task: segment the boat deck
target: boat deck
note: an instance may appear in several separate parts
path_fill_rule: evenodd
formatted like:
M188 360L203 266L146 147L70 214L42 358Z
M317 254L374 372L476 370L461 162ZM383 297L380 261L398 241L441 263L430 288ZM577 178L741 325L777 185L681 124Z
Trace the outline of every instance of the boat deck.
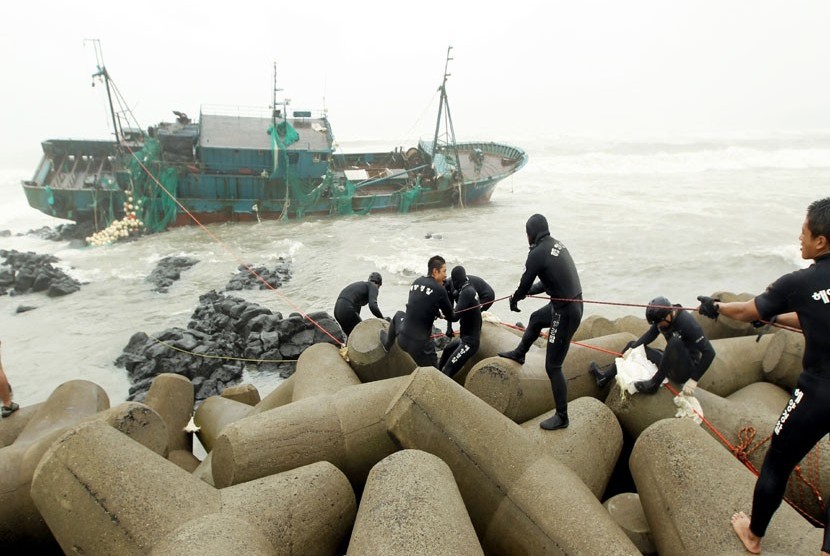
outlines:
M238 149L271 150L271 139L267 132L272 123L271 119L261 117L202 114L200 136L199 142L201 147ZM288 150L303 150L325 152L330 152L330 133L327 120L320 118L289 119L289 122L299 134L300 139L292 145L288 146Z

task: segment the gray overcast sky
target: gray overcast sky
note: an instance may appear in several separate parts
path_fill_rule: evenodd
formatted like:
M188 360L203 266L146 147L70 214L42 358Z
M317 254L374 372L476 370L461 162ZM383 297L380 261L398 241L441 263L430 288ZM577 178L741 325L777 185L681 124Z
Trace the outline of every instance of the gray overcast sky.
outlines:
M174 108L196 117L202 104L268 106L272 96L272 62L277 61L279 83L295 109L327 109L336 136L340 141L389 140L391 146L430 135L447 45L454 46L448 90L456 132L460 139L494 139L520 144L523 139L573 134L623 136L785 132L830 129L830 2L795 0L612 0L483 2L356 0L341 2L237 2L76 0L69 2L33 0L5 5L0 45L3 84L0 88L0 167L32 168L40 156L40 140L58 137L106 138L110 132L102 87L89 88L96 61L92 45L83 45L83 38L100 38L106 65L143 127L171 119Z

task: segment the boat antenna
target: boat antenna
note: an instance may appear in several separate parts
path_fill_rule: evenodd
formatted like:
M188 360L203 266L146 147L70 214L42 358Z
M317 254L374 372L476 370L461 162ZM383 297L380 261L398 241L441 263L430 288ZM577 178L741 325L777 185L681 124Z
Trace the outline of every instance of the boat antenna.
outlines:
M102 49L100 43L100 39L84 39L84 45L88 42L93 43L96 59L97 72L92 75L93 80L92 85L94 87L96 78L103 80L106 88L111 117L112 119L116 143L120 144L121 133L119 131L119 127L113 103L111 88L110 79L104 63Z
M449 71L452 50L452 46L447 46L447 58L444 64L444 78L438 90L441 91L441 100L438 106L438 118L435 123L435 134L432 140L432 145L433 155L438 152L438 134L441 129L441 117L446 109L447 129L448 137L446 142L455 144L455 130L452 124L452 116L450 116L450 106L447 97L447 78L452 75Z
M273 63L273 86L272 109L272 122L276 129L278 115L277 104L277 96L278 92L282 91L283 89L277 87L277 64L275 60ZM286 108L283 101L283 112ZM283 118L287 118L287 114L283 114Z

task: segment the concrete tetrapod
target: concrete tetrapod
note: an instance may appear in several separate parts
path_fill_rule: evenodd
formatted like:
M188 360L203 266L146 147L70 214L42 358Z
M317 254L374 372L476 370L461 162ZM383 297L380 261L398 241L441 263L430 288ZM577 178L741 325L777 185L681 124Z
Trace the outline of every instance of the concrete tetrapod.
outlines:
M540 428L539 423L554 414L554 409L520 425L527 435L550 455L565 465L578 476L597 498L601 500L623 447L622 429L612 411L600 401L589 397L582 397L569 404L570 427L550 432Z
M442 460L428 453L416 450L402 450L387 457L373 467L366 482L348 549L348 556L384 556L396 554L410 556L455 555L484 555L451 471Z
M647 321L642 317L631 315L618 318L613 321L614 328L614 332L627 332L632 334L638 338L644 334L650 327ZM656 341L649 345L658 349L664 349L665 345L665 340L661 334Z
M752 336L718 339L711 342L716 353L716 357L699 382L699 386L714 394L725 397L750 384L764 380L763 360L772 336L766 335L757 340Z
M295 554L300 546L304 554L333 554L353 523L356 510L354 493L345 477L331 464L323 462L219 491L193 477L177 466L102 423L90 423L72 429L50 448L37 468L32 485L32 497L66 554L104 555L119 554L148 554L158 543L165 547L166 537L199 542L203 553L216 553L213 547L193 537L208 527L199 527L198 518L211 519L210 527L222 525L215 513L231 517L223 526L224 544L243 554L251 544L262 554L263 536L273 546L271 554ZM249 539L250 527L237 527L240 518L262 533L260 537ZM161 550L161 554L173 554L176 548L175 543L170 550ZM107 458L96 458L95 453L107 453Z
M651 535L651 532L642 507L638 494L627 492L618 494L606 500L603 505L617 524L621 527L643 555L657 555Z
M619 331L613 322L607 318L599 315L587 315L581 322L572 339L574 341L582 341L598 337L614 334Z
M737 511L751 508L755 476L715 440L689 419L667 419L656 423L643 432L635 443L630 460L630 467L658 552L661 556L742 555L748 554L730 526L730 516ZM816 554L821 546L822 532L811 525L785 503L781 505L764 539L764 554Z
M517 336L512 329L502 324L488 321L484 321L482 325L479 348L475 355L471 357L458 373L452 378L461 384L465 383L470 371L481 361L492 357L496 357L498 353L511 350L515 348L518 342Z
M106 393L100 386L86 380L73 380L58 386L30 419L13 444L0 450L0 544L4 551L23 550L43 553L54 548L54 540L33 502L30 495L32 476L38 463L53 441L69 428L84 419L109 407L109 400Z
M187 377L173 373L162 373L155 377L147 393L144 403L155 410L162 418L167 425L169 436L168 450L182 450L193 451L192 434L184 431L192 415L195 396L193 384Z
M287 386L283 383L276 389L280 392L273 396L269 395L263 402L254 407L227 399L223 396L213 396L204 401L195 412L194 421L199 428L198 435L200 441L208 452L212 451L217 437L227 425L249 416L261 413L265 410L283 406L294 401L318 395L334 394L346 387L361 384L359 378L341 356L338 347L327 343L318 343L307 348L298 359L296 369ZM214 484L210 471L212 467L212 456L208 455L211 461L203 461L197 475L210 484Z
M388 330L389 325L384 319L370 318L358 323L349 336L346 344L349 363L354 371L363 383L407 375L413 371L417 366L410 356L398 346L396 341L387 352L382 346L379 335L381 330Z
M733 446L742 448L750 462L759 471L770 446L769 438L789 398L776 409L770 407L761 400L753 404L739 403L702 391L697 395L707 419L718 432ZM784 496L816 520L824 521L825 517L823 501L830 493L830 442L818 442L800 463L800 468L791 473ZM816 496L814 489L821 493L822 500ZM711 435L717 439L716 434L707 428ZM776 393L771 396L778 397Z
M281 407L290 403L293 397L294 379L294 374L293 374L278 384L276 388L272 391L256 405L251 413L260 413L277 407Z
M758 382L747 386L725 397L732 402L760 406L770 412L780 412L786 405L790 398L790 394L782 388L773 384L766 382Z
M195 396L193 383L185 376L173 373L162 373L154 378L145 398L145 404L157 411L167 425L169 437L167 458L188 471L192 471L198 466L199 460L193 455L193 434L185 430L192 416Z
M21 407L9 417L0 418L0 448L11 445L14 442L33 416L37 413L43 403L39 403Z
M406 377L400 377L344 388L334 395L311 397L237 421L226 426L216 440L211 456L213 481L219 487L225 487L323 460L332 462L345 473L356 487L363 484L372 466L398 449L386 432L384 413Z
M318 395L334 394L346 387L361 384L361 380L340 354L340 349L330 343L318 343L310 346L299 356L296 366L292 399L294 401Z
M252 414L252 406L219 396L211 396L202 402L194 414L194 423L199 429L196 434L199 440L208 453L212 451L217 437L227 425L245 418Z
M805 346L804 333L785 330L779 330L773 335L763 361L763 369L766 374L765 380L791 390L796 387L798 378L803 369L803 358Z
M222 397L246 404L253 407L261 401L260 393L256 387L249 383L245 383L237 385L231 386L224 389L221 394Z
M568 467L542 452L520 427L434 368L421 366L408 378L386 415L389 433L402 447L422 450L440 457L452 471L486 555L511 554L590 554L639 555L637 549L615 523L594 495Z
M646 394L638 392L630 395L622 391L615 381L604 403L610 408L617 418L624 431L635 440L648 427L659 420L675 418L678 408L674 402L675 395L665 386L660 387L655 394ZM704 389L699 387L696 391L697 398ZM679 386L673 385L675 389L679 391ZM707 416L704 406L704 416Z
M465 388L515 422L523 422L555 408L550 381L545 370L545 350L531 346L523 366L512 360L500 357L491 357L480 362L472 368L464 384ZM590 361L599 361L601 365L613 361L614 355L606 352L619 352L626 343L636 338L627 333L618 333L585 341L582 345L572 345L566 357L563 368L568 387L568 401L587 396L598 398L602 397L602 391L589 371Z

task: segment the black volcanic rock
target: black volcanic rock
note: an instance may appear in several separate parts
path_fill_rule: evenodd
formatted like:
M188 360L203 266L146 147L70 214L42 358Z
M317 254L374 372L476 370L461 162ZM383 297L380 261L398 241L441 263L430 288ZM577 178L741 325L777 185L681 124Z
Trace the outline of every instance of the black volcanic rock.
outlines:
M336 343L345 340L341 327L330 315L324 312L310 313L307 318L294 312L287 318L255 303L213 291L201 296L186 328L171 328L152 335L139 332L133 335L115 364L126 369L132 384L128 399L142 402L155 376L162 373L175 373L188 377L194 384L197 402L218 394L227 387L239 383L245 365L257 360L260 371L278 372L283 376L289 376L294 372L295 361L304 350L314 343L323 342Z
M233 276L225 287L226 291L236 291L246 289L266 289L270 287L275 289L280 287L291 279L292 273L289 262L281 257L276 267L272 270L262 266L255 267L242 265L238 266L238 272ZM251 270L257 274L252 274Z
M66 295L80 290L81 283L52 265L60 260L52 255L42 255L31 252L22 253L15 250L0 250L0 256L5 260L0 270L0 294L18 295L31 292L46 292L49 297Z
M169 256L160 260L155 269L145 279L155 285L154 290L162 293L166 293L171 285L181 277L181 272L188 269L200 261L191 257Z

